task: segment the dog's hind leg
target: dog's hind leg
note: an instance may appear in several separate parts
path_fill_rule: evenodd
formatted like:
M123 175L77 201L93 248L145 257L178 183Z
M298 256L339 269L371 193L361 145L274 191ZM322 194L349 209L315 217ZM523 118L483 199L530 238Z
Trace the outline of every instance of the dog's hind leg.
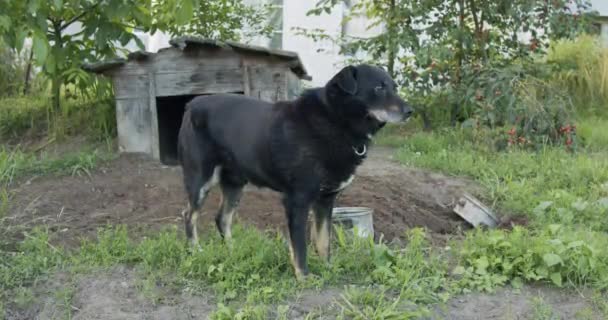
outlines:
M312 224L311 233L311 239L313 240L317 254L328 262L330 258L330 242L332 226L331 218L332 216L332 212L337 193L321 196L313 205L313 214L314 219Z
M220 208L215 218L216 225L220 234L228 244L231 244L231 240L232 236L231 232L233 217L236 211L241 198L244 186L244 183L233 181L236 179L230 179L229 173L223 171L220 180L220 186L222 193L222 200Z
M197 220L206 198L212 187L218 183L219 179L220 166L209 163L203 163L199 170L184 176L189 200L188 208L183 213L186 236L194 246L198 244Z

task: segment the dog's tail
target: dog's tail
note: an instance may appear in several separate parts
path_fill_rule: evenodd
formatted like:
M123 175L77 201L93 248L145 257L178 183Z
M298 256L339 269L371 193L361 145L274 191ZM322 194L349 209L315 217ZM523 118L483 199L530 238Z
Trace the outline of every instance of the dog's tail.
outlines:
M186 109L185 113L189 113L189 120L194 129L205 129L207 126L207 122L208 114L207 109L201 103L201 101L193 100L186 104Z
M206 109L200 105L200 101L192 100L186 104L178 139L178 161L183 164L184 157L193 156L193 154L203 150L199 145L205 143L207 128L207 122L208 114Z

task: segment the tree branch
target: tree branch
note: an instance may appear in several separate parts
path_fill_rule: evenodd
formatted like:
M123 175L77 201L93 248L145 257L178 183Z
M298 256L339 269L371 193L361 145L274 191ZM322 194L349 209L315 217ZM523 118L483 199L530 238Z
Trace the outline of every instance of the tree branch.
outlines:
M469 0L469 5L472 17L473 17L474 24L475 26L475 32L477 33L481 33L481 29L477 15L477 9L474 0Z
M100 2L98 2L85 9L79 14L75 16L60 27L60 31L62 31L81 18L90 12L90 10L92 10L98 6L99 6Z

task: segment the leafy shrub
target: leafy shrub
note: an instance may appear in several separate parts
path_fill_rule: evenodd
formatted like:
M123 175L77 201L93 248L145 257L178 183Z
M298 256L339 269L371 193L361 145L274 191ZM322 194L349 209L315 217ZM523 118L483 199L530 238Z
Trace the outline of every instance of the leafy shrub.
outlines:
M0 97L4 97L15 96L21 93L23 89L26 71L26 67L20 57L15 51L11 49L0 39Z
M574 108L569 98L560 92L559 88L544 80L548 76L550 69L543 65L535 65L527 63L515 63L508 65L472 66L469 71L464 74L464 81L450 93L452 102L461 106L460 116L468 120L462 124L466 127L508 128L504 134L496 137L495 145L502 149L512 146L530 147L538 150L548 144L564 144L571 148L576 141L575 128L571 124Z
M14 98L6 98L0 100L0 138L4 139L13 138L32 129L42 131L47 129L47 123L48 115L47 111L48 99L41 97L18 97Z
M459 263L452 273L460 278L455 285L462 291L479 290L492 291L494 287L510 283L518 288L524 282L548 281L558 286L583 286L587 285L602 289L608 287L608 251L605 246L607 239L605 235L591 232L568 230L559 225L550 225L539 231L531 231L517 226L510 232L502 230L494 230L487 232L478 230L466 239L458 250Z

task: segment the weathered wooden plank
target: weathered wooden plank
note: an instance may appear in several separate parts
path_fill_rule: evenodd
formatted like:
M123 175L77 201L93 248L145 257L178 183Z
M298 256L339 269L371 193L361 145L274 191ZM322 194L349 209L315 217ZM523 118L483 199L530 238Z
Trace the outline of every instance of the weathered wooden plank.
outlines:
M142 98L147 97L149 93L149 78L147 74L132 75L122 74L124 75L112 77L115 94L116 99L121 99Z
M141 61L135 60L131 60L127 62L123 65L118 68L113 69L108 71L103 74L113 77L120 77L126 75L147 75L152 66L150 63L151 59Z
M156 96L155 85L149 85L149 106L151 117L150 116L151 136L151 152L154 159L160 160L160 144L159 133L158 116L156 100ZM148 76L150 83L155 83L155 76L151 71Z
M155 76L155 90L157 96L170 96L181 95L204 94L244 92L243 73L238 64L228 68L211 68L207 66L186 72L158 73Z
M243 77L243 94L247 96L251 96L251 88L250 71L248 66L244 64L243 64L241 68L242 69Z
M116 99L116 111L119 151L122 152L134 152L151 154L152 146L151 119L152 115L150 111L148 97L127 99Z
M192 50L182 51L175 48L171 48L158 53L150 60L154 73L161 73L186 72L195 69L208 67L223 68L227 68L239 66L241 62L241 58L230 50Z
M292 72L288 71L287 74L287 99L291 100L295 99L301 94L302 90L302 82L297 75L296 75Z
M284 68L269 66L252 66L250 68L251 90L251 96L270 102L275 102L279 100L285 100L287 97L287 81Z

